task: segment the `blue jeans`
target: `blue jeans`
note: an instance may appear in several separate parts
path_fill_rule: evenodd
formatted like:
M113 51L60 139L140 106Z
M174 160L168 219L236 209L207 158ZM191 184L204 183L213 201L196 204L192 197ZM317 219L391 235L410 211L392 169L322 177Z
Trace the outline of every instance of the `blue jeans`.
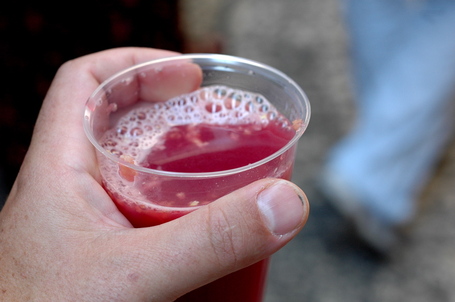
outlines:
M329 154L326 169L343 181L346 186L368 210L392 224L400 224L412 218L415 212L417 198L438 160L452 132L455 78L455 0L343 0L342 5L351 47L353 76L357 109L357 118L352 130Z

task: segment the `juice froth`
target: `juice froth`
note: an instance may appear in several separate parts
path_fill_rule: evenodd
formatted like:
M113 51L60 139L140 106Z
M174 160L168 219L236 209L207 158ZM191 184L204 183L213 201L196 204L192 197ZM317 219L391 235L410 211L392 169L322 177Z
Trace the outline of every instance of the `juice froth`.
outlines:
M284 117L264 98L260 95L233 89L222 86L214 86L201 89L195 92L172 99L164 103L142 103L119 119L115 127L106 133L101 142L102 147L115 155L120 156L124 155L138 165L153 169L175 172L209 172L233 169L256 162L276 152L287 143L296 134L292 124ZM196 156L224 152L227 157L229 152L239 148L245 148L244 156L230 156L235 158L223 163L218 159L219 165L212 165L212 168L196 165L190 166L177 164L168 167L162 166L171 162ZM273 140L268 140L269 135Z

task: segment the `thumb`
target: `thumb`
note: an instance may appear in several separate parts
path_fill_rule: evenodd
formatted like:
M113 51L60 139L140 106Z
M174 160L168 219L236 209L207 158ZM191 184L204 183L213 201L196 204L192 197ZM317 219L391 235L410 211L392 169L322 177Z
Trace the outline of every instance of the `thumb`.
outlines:
M150 242L150 245L141 251L149 255L153 251L160 250L158 262L156 258L147 265L137 265L145 270L143 275L156 276L158 272L160 277L153 280L152 284L146 284L149 294L157 293L159 288L162 293L170 293L163 300L172 300L185 293L230 273L255 263L269 256L281 248L294 237L303 227L308 217L309 211L309 205L305 195L297 186L288 181L275 179L264 179L251 184L224 197L181 218L153 228L143 229L141 243ZM146 259L143 254L135 259ZM153 242L149 239L154 238Z

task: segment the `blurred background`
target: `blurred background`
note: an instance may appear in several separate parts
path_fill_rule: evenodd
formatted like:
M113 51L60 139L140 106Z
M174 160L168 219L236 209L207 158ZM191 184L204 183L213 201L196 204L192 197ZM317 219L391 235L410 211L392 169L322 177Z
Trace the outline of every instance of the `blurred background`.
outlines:
M306 191L312 206L310 218L306 227L297 238L273 257L265 302L330 301L436 301L455 301L455 190L453 185L455 174L455 148L449 147L436 173L422 195L419 215L411 226L407 240L386 259L380 257L352 237L348 225L327 204L316 188L315 184L327 152L332 145L348 131L355 116L350 80L348 43L337 0L153 0L79 1L72 3L48 1L19 1L0 3L0 51L1 55L0 130L2 145L0 149L0 195L3 202L13 182L27 149L37 114L48 87L59 66L66 61L93 52L118 46L144 46L187 52L216 52L245 57L265 63L283 71L300 84L307 94L312 104L312 117L309 128L301 139L294 174L294 181Z

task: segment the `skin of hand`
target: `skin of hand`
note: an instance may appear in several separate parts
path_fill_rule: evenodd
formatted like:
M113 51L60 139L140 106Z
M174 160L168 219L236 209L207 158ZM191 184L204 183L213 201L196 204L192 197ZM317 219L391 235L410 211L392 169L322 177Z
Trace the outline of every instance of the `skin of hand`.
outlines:
M275 179L259 180L181 218L159 226L139 229L133 228L117 209L100 184L100 177L97 167L95 150L84 134L82 120L85 102L101 82L113 74L132 65L157 58L178 55L172 52L141 48L121 48L96 53L67 62L59 69L43 103L28 152L5 205L0 214L0 301L172 301L187 292L269 256L285 245L303 228L309 213L309 205L304 193L295 185L287 181Z

